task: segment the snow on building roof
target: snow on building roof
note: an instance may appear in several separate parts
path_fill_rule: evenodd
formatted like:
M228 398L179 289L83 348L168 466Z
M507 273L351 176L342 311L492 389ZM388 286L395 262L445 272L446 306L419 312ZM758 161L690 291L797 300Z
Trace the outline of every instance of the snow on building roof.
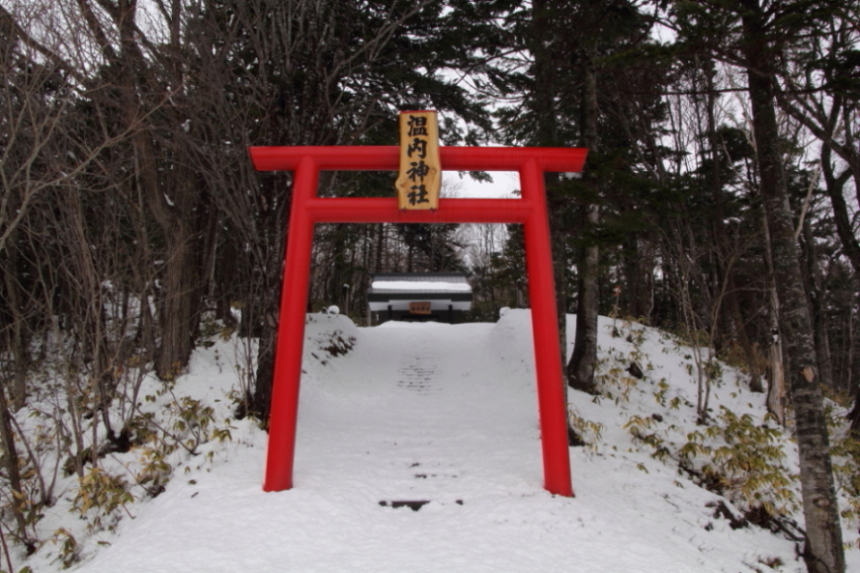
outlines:
M410 293L471 293L471 288L466 279L466 275L461 273L417 273L413 274L373 274L370 293L375 294Z
M374 281L371 287L374 292L387 291L405 291L436 292L471 292L471 288L468 284L424 281Z

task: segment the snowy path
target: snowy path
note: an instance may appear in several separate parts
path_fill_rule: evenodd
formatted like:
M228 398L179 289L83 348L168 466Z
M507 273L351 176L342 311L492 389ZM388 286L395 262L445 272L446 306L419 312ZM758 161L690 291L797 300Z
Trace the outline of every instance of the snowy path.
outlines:
M462 500L464 492L476 489L510 488L513 483L541 485L541 474L534 391L527 376L521 385L499 374L499 366L486 359L487 329L476 328L470 344L464 345L461 337L450 337L451 326L433 325L398 325L367 330L356 352L363 357L388 357L383 363L354 364L356 376L336 375L309 390L303 387L299 421L296 472L296 486L304 482L323 488L362 489L381 500ZM341 430L333 441L332 428ZM502 383L516 388L499 388ZM468 329L468 324L455 328Z

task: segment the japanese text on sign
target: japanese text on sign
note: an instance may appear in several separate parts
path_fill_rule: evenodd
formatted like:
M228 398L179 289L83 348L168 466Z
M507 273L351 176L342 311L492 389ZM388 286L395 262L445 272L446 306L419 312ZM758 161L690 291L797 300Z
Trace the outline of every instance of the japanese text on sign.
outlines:
M438 205L438 198L441 181L441 170L438 147L438 129L435 111L401 112L399 119L400 147L400 165L399 174L395 184L398 194L398 208L403 209L416 209L435 210Z
M423 301L419 302L409 302L409 312L412 314L431 314L431 303L428 301Z

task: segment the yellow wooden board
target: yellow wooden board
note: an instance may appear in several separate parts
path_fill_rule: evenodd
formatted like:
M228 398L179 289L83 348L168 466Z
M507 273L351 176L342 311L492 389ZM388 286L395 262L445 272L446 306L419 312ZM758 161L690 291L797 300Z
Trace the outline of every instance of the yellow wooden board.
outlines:
M435 111L406 111L399 114L400 164L399 174L395 184L398 196L398 208L410 210L437 210L441 179L441 170L438 141L438 125Z
M431 304L429 301L425 302L414 302L409 302L409 312L412 314L431 314Z

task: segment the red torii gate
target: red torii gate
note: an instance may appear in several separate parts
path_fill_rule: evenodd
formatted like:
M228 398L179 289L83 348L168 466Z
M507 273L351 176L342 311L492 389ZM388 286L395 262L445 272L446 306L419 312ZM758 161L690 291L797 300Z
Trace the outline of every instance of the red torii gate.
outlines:
M440 147L440 157L443 168L449 171L519 171L522 197L515 199L440 199L437 211L399 210L396 198L321 198L316 196L319 171L394 171L398 170L400 149L396 146L328 146L324 147L249 147L249 154L257 171L293 171L294 175L276 345L270 418L263 486L264 492L291 489L309 274L314 223L523 223L529 296L531 311L545 489L554 494L572 497L567 431L549 230L543 176L544 172L580 172L588 150L572 148Z

